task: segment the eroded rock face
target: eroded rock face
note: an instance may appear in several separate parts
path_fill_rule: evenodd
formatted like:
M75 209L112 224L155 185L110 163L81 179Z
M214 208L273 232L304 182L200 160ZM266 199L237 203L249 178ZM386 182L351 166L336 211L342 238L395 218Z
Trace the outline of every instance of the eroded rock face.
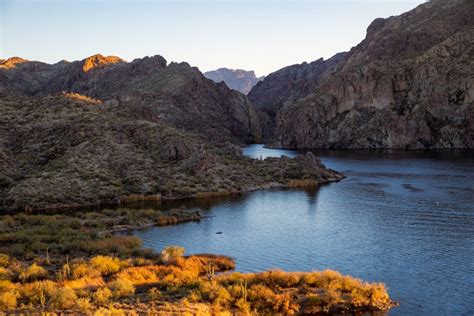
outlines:
M332 71L337 64L344 59L345 53L340 53L327 60L319 59L310 63L305 63L289 66L272 73L256 84L249 94L249 98L258 110L275 113L283 106L285 102L299 99L311 93L317 88L320 81L328 72Z
M474 1L432 1L402 15L385 19L377 19L368 27L366 39L345 55L343 60L329 73L325 72L318 82L307 91L303 89L303 97L296 99L290 96L282 101L268 101L267 106L280 108L276 116L276 129L269 142L273 147L307 148L311 147L342 148L474 148L474 18ZM248 97L259 106L252 91Z
M306 96L314 91L318 86L321 80L333 71L339 62L343 60L345 53L340 53L327 60L319 59L310 63L305 63L289 66L275 72L266 77L263 81L258 82L256 86L251 90L248 96L251 101L256 107L262 128L264 142L269 141L274 132L276 124L276 114L282 108L284 104L294 101Z
M62 92L77 93L106 102L117 102L125 107L153 113L155 117L176 127L209 137L210 141L220 142L229 140L236 143L251 143L261 138L261 128L254 108L245 96L228 88L223 84L217 84L205 78L198 69L190 66L186 63L172 63L168 65L165 59L160 56L147 57L135 60L129 63L115 56L94 55L81 61L69 62L62 61L53 65L43 63L20 60L8 60L3 62L4 67L0 67L0 82L6 81L9 87L30 96L57 94Z
M207 78L210 79L218 83L223 82L230 88L238 91L242 93L247 95L250 91L259 81L263 80L263 77L257 78L254 71L247 71L240 69L236 69L220 68L213 71L209 71L202 74Z

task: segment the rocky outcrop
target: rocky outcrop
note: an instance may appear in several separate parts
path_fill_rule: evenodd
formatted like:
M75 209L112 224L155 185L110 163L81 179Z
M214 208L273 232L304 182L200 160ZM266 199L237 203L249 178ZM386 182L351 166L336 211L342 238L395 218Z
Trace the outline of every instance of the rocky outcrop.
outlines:
M320 81L326 76L333 71L340 61L342 61L345 53L340 53L327 60L322 59L322 58L310 63L304 63L286 67L268 75L263 81L258 82L256 86L251 90L248 96L251 101L256 107L262 128L262 137L265 142L269 141L274 133L276 122L276 113L282 108L284 104L302 98L313 92L318 86Z
M283 106L285 102L297 100L312 93L317 87L322 78L332 71L336 67L338 63L344 59L345 53L339 53L327 60L321 58L310 63L306 63L298 64L286 67L272 73L256 84L249 94L249 98L258 110L262 110L269 113L275 113Z
M29 62L28 60L18 57L12 57L5 60L5 59L0 60L0 69L8 69L13 68L18 64Z
M200 197L207 192L215 192L220 195L278 186L287 187L291 180L311 180L318 184L340 179L341 175L326 168L313 157L256 160L243 156L238 148L230 143L210 143L206 137L171 126L152 112L140 111L136 104L105 101L99 103L94 99L68 94L28 97L8 93L0 99L0 210L11 209L36 209L81 206L94 204L169 199L188 197Z
M128 63L115 56L94 55L81 61L71 62L63 61L52 65L39 62L17 61L6 61L2 64L11 66L0 68L0 81L6 81L9 87L28 96L39 96L64 92L69 93L76 93L105 102L113 102L143 112L147 112L156 118L176 127L201 135L205 135L212 142L231 141L237 143L251 143L261 139L261 128L254 108L245 96L228 88L223 84L217 84L205 78L198 69L190 66L186 63L172 63L168 65L162 56L145 57Z
M259 81L263 80L263 77L257 78L254 71L247 71L240 69L235 70L226 68L220 68L213 71L209 71L202 74L207 78L210 79L218 83L223 82L230 88L238 91L244 94L248 94L250 91Z
M368 28L366 38L349 52L331 73L324 75L315 86L311 87L311 93L304 92L302 98L297 99L289 97L276 116L276 129L269 143L275 147L304 148L314 147L335 148L474 148L474 46L474 2L464 0L450 1L430 1L402 15L385 19L376 19ZM278 109L281 102L268 104ZM255 101L253 90L248 97ZM268 95L274 95L269 89Z
M116 56L109 56L105 57L100 54L96 54L87 58L83 61L83 65L82 69L85 73L92 69L102 67L106 65L125 62L125 61L120 58Z

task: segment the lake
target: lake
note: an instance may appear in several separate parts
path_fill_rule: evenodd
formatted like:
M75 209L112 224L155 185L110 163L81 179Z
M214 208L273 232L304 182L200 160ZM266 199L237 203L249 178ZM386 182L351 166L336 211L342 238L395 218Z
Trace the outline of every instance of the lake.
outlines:
M308 190L275 190L257 191L233 197L197 201L189 200L178 203L190 208L199 208L203 214L213 217L201 221L166 227L158 227L132 232L144 240L144 245L159 251L166 245L179 245L185 247L188 254L205 252L229 255L235 258L238 271L248 272L276 268L292 271L332 269L370 281L385 282L392 298L400 302L401 306L392 310L389 315L474 315L474 151L346 151L314 151L327 166L344 173L347 178L339 182ZM281 155L294 156L300 153L294 151L265 149L261 144L243 148L246 155L259 159ZM172 206L165 203L164 208Z

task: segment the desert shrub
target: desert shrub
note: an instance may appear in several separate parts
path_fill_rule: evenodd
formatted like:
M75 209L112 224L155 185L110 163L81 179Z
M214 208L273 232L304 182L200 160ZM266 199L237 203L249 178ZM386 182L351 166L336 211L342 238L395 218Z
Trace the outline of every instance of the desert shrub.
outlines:
M110 256L97 256L93 258L90 261L92 268L99 272L100 274L105 275L110 275L118 272L121 268L120 261L118 258L108 257Z
M80 298L76 300L76 304L77 308L79 308L80 311L85 313L91 310L93 306L92 305L90 301L90 299L86 298Z
M11 279L13 275L11 271L8 269L1 266L0 267L0 280L9 280Z
M232 299L232 297L230 293L223 287L217 287L219 288L213 290L211 295L211 299L214 305L225 307L228 306Z
M4 292L5 291L10 291L15 289L16 288L16 284L13 283L9 280L0 280L0 291Z
M190 265L199 268L200 273L204 273L209 265L210 262L215 269L216 272L225 271L231 270L235 268L235 262L232 258L225 256L206 254L198 254L187 257L185 264L181 266L185 269L189 269Z
M249 302L248 302L243 298L239 298L234 304L237 309L242 312L247 314L248 313L250 312L250 306Z
M32 283L26 284L21 286L20 291L22 296L30 303L35 304L39 304L44 306L47 300L53 296L56 291L57 287L57 283L49 280L45 280L43 281L37 281Z
M153 263L152 260L146 259L148 258L140 257L136 257L138 258L133 258L132 263L133 266L140 266L151 265Z
M90 289L86 288L73 288L75 291L77 297L80 298L91 298L91 293ZM63 287L69 287L64 285L63 285Z
M284 293L276 295L276 299L273 307L273 311L281 313L285 315L292 315L299 311L299 305L291 299L291 293L287 292Z
M78 262L70 265L70 276L73 280L85 277L99 277L101 274L101 272L95 269L91 268L91 266L83 262Z
M142 284L153 283L161 281L172 283L175 281L175 275L179 273L179 269L173 266L152 265L150 266L130 267L122 270L116 275L117 279L125 279L130 281L135 284ZM171 279L165 279L170 275Z
M219 283L226 286L234 285L242 283L242 282L246 277L246 276L239 272L231 272L233 273L224 274L220 275L218 279ZM253 275L251 274L247 274L247 276L251 276Z
M211 298L211 294L212 286L210 282L200 282L198 286L198 289L201 297L205 300L210 300Z
M109 287L111 290L114 297L119 298L125 297L134 294L135 290L133 283L128 280L124 279L119 279L110 283Z
M364 287L366 291L367 295L369 299L369 304L376 307L380 309L384 309L386 305L390 300L386 289L384 284L380 283L375 283L373 284L366 284Z
M0 310L4 310L11 309L15 308L17 304L17 300L20 296L20 294L18 290L17 285L7 280L3 280L1 281L0 282Z
M134 236L114 236L106 238L96 240L95 239L93 243L89 242L85 242L81 244L80 248L85 251L91 253L99 253L104 254L109 253L113 253L121 255L125 255L129 254L132 250L136 249L142 246L142 241L138 238Z
M274 292L269 288L264 285L260 284L256 284L251 286L248 292L248 297L251 302L253 307L257 309L260 312L267 312L267 313L272 311L276 300L276 296Z
M153 300L151 301L159 299L161 295L161 291L156 288L157 287L153 287L148 290L147 295L148 299Z
M8 292L4 292L0 293L0 310L5 310L12 309L16 308L17 304L17 298L19 297L19 293L16 291L6 291Z
M198 302L202 301L202 294L198 288L190 291L189 292L186 296L186 299L190 302Z
M311 272L308 276L304 281L309 285L324 288L332 288L341 287L341 281L343 277L340 273L332 270L325 270L321 272Z
M165 248L164 248L161 253L161 260L166 264L171 264L176 263L179 258L182 258L185 252L185 249L181 247L177 246L169 246Z
M24 282L40 280L46 278L48 274L47 270L40 266L35 263L32 264L32 265L20 272L19 276L20 280Z
M10 257L8 255L4 254L0 254L0 267L2 267L7 268L9 265L10 261Z
M194 257L185 258L181 257L174 260L176 266L180 268L180 272L176 275L180 282L189 282L198 278L200 274L205 272L205 268L207 264L204 263L204 261L198 258Z
M55 291L56 292L52 295L50 303L52 307L62 309L69 309L74 307L76 303L77 297L74 291L74 290L67 288L60 288Z
M359 288L353 288L350 293L351 297L350 297L352 305L356 307L360 307L367 306L369 303L369 301L365 293Z
M88 276L80 278L73 280L66 280L62 281L62 285L71 289L80 290L78 289L86 290L88 289L100 287L105 285L105 281L104 281L103 277L86 277Z
M300 281L300 276L296 273L292 273L284 272L280 270L275 270L271 271L265 272L259 274L255 276L255 282L262 283L269 287L273 289L294 287L298 285Z
M105 287L95 290L97 291L93 294L93 298L96 303L100 305L103 305L107 303L112 296L112 293L110 289L106 287Z
M324 289L324 291L322 295L321 296L322 301L326 311L328 311L330 307L331 307L337 304L342 301L341 293L334 289L330 288L328 289Z

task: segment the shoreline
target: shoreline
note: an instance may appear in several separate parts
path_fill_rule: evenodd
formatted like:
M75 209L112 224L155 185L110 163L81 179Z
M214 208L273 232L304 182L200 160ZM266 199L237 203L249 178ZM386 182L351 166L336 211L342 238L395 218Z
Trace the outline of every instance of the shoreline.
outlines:
M368 282L330 270L301 272L263 271L252 273L241 273L235 270L235 262L232 258L218 255L198 254L183 256L185 249L178 247L167 247L161 253L143 248L139 238L119 233L155 226L173 225L208 218L195 209L183 207L162 212L150 209L103 209L101 213L92 211L68 215L20 214L1 218L6 223L18 223L17 227L8 229L5 233L13 242L4 244L7 255L3 268L9 276L4 282L8 283L6 310L16 313L34 313L40 310L53 314L72 313L88 313L92 311L119 311L126 314L131 311L146 310L164 314L177 312L183 308L200 306L204 316L220 313L255 315L269 311L282 314L306 314L387 311L400 305L389 296L384 283ZM24 247L29 250L31 242L14 237L34 228L38 231L51 227L57 227L60 231L44 239L46 250L17 256L17 252ZM89 235L79 244L69 244L62 239L69 235L72 229ZM38 302L33 291L36 287L43 293L44 303ZM61 254L68 248L70 257Z
M38 212L67 212L82 211L86 208L91 208L91 210L97 210L104 209L108 207L115 208L130 205L134 203L149 202L160 204L163 202L170 201L190 200L232 196L250 193L256 191L272 189L285 189L306 188L320 186L332 183L336 183L346 178L343 174L339 173L337 178L330 178L325 181L319 181L311 179L299 179L289 180L287 184L283 184L275 182L238 191L223 191L199 192L183 196L164 196L159 193L148 195L142 195L132 194L118 198L118 201L106 201L90 204L81 204L65 205L41 207L29 207L13 209L5 209L0 211L2 215L14 214L18 212L24 212L28 214L34 214Z

